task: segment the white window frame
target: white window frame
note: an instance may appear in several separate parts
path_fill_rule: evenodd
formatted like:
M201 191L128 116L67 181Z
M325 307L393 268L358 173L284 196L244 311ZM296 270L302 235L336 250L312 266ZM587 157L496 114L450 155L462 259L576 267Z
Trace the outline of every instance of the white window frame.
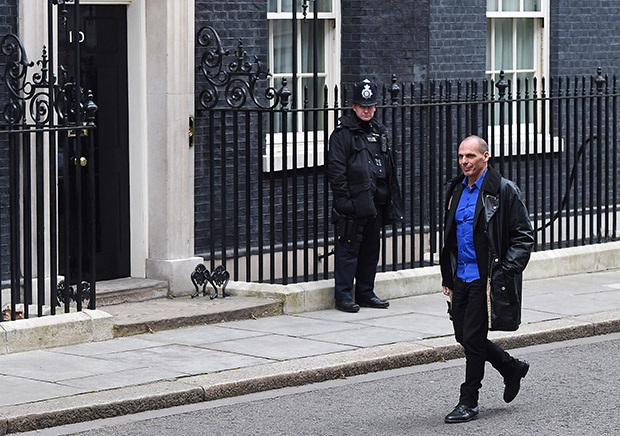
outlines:
M537 78L537 92L541 92L542 86L541 77L549 77L549 64L548 60L550 51L549 32L549 12L550 0L539 0L541 6L540 11L524 11L524 0L519 1L519 11L503 11L503 0L498 0L498 11L486 11L486 19L498 19L502 18L515 19L523 18L534 19L534 64L532 69L517 69L516 61L517 45L516 38L513 38L513 64L511 69L504 69L505 80L511 80L513 89L516 89L516 74L521 73L533 73ZM539 119L538 126L538 131L534 132L534 123L522 123L514 119L512 127L512 150L508 150L509 145L505 144L504 155L528 154L563 150L563 141L559 138L553 138L548 130L543 133L542 128L543 123ZM491 47L487 47L491 61L491 69L485 71L486 76L492 78L495 84L499 79L500 69L495 68L495 25L488 26L487 31L492 32L491 39ZM500 139L502 126L489 126L489 137L494 137L496 146L492 152L495 156L499 155ZM541 147L537 150L532 150L535 138L538 144L543 144L543 137L545 137L545 151ZM509 125L503 125L504 137L507 138L509 134ZM513 33L516 32L517 21L513 20ZM525 134L526 130L529 135L529 143L526 143ZM517 134L518 130L520 134L520 143L517 143Z
M318 20L329 20L333 23L330 30L329 25L325 37L325 72L318 75L325 78L325 83L330 92L328 92L328 107L333 107L334 101L333 89L340 81L340 56L341 48L340 41L341 27L340 0L332 0L332 12L319 12L317 16ZM304 142L307 138L309 149L306 158L308 168L314 166L314 147L318 148L317 164L320 166L324 165L324 154L325 144L328 139L324 137L326 131L331 132L334 127L333 117L329 117L327 129L322 129L316 132L316 139L312 131L305 135L301 118L302 112L299 113L297 136L296 156L293 156L292 130L287 132L287 158L286 169L304 168ZM284 170L283 157L283 133L274 133L273 138L273 171L280 171ZM273 50L273 28L272 23L277 20L284 20L290 22L292 11L286 12L268 12L267 17L269 24L269 50ZM273 56L269 56L270 61L268 67L272 75L269 84L278 90L281 86L282 77L288 77L288 88L292 86L289 74L274 73ZM297 109L303 108L303 78L313 77L313 73L301 73L301 65L298 65L296 96L298 96ZM263 158L263 172L270 172L271 135L265 136L267 146ZM314 20L314 12L308 11L305 20ZM299 21L304 19L303 13L297 11L296 18ZM277 0L278 10L281 10L281 4L291 0ZM301 38L298 38L297 52L301 54ZM289 108L294 106L289 100Z

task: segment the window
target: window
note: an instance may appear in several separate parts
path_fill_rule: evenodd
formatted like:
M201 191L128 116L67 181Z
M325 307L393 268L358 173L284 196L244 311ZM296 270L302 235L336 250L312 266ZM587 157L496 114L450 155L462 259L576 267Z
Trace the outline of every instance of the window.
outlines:
M548 52L548 0L487 0L487 36L486 59L486 78L496 84L499 80L500 72L504 71L506 80L511 82L513 95L516 94L517 81L520 80L520 87L523 93L525 78L529 83L529 93L533 90L533 77L538 78L538 92L541 86L540 79L548 74L548 65L546 61ZM532 119L525 120L522 112L522 119L514 121L520 126L513 126L522 130L529 129L533 135ZM496 106L494 135L499 138L498 122L499 123L498 109Z
M547 41L544 34L546 10L546 2L541 0L487 0L487 31L486 74L488 79L499 80L499 74L502 69L506 73L506 80L510 79L514 85L517 80L527 78L531 80L534 76L541 77L544 73Z
M268 0L269 37L269 56L268 67L272 75L270 85L277 89L281 87L282 79L287 78L287 85L293 92L295 100L289 100L289 108L324 107L324 88L326 84L330 92L328 98L333 98L333 88L339 81L339 67L340 63L339 46L339 0ZM287 121L288 142L292 140L291 130L295 128L297 132L302 133L304 125L313 127L315 113L308 111L306 115L300 111L289 115ZM274 147L275 170L280 170L284 165L276 158L282 154L282 127L281 119L276 119L275 127L276 137ZM317 132L309 131L310 141L317 142L320 153L318 157L319 164L323 163L322 151L324 140L323 136L324 128L322 116L317 116ZM293 147L289 142L287 151L288 161L287 168L293 168ZM292 3L296 2L296 35L294 35L292 20ZM297 167L303 165L304 157L299 155L302 148L297 146ZM268 145L264 168L268 168L270 148ZM315 69L317 74L316 101L314 101L315 91L315 82L314 77ZM311 166L314 161L313 156L308 156L307 160ZM297 141L301 144L305 138L299 134ZM317 23L317 34L315 39L315 12ZM295 71L297 80L292 80ZM304 5L307 9L304 17ZM293 116L297 117L294 124Z

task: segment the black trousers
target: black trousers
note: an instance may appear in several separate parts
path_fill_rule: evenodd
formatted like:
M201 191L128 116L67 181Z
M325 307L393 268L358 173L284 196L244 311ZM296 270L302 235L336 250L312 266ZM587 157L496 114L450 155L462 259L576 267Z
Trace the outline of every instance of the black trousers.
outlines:
M476 407L478 403L479 391L482 385L486 361L490 362L493 367L504 377L509 376L516 366L516 360L502 349L487 338L488 334L488 320L486 290L486 283L484 279L479 279L469 283L464 282L457 278L454 285L452 301L452 318L456 339L464 348L466 359L466 372L465 381L460 388L460 397L459 404L464 404L470 407Z
M374 285L380 249L380 229L383 216L369 217L364 224L361 241L348 241L343 238L337 238L335 249L335 298L337 302L353 300L353 287L355 279L355 297L356 301L366 300L374 296Z

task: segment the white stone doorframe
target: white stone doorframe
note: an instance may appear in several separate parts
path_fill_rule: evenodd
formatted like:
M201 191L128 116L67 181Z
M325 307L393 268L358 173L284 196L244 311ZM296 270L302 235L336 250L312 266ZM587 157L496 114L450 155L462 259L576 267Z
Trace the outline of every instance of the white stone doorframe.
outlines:
M190 274L202 259L194 256L194 151L189 145L189 118L194 115L194 33L195 13L194 0L149 0L146 4L147 42L147 108L149 143L147 156L148 204L148 256L146 260L146 277L168 280L170 293L174 295L190 294L193 290Z
M172 295L183 295L193 292L190 275L202 258L194 257L194 152L189 146L188 133L189 117L194 115L194 0L80 0L82 5L127 5L129 122L131 277L147 277L168 281ZM47 38L47 0L31 0L19 3L19 35L28 53L39 53Z

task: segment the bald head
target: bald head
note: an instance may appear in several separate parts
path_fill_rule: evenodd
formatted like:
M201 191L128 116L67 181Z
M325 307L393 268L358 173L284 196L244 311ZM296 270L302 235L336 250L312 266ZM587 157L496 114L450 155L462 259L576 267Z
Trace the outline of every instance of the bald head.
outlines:
M480 152L480 153L485 154L484 153L489 151L488 145L486 141L482 138L476 135L472 135L467 137L460 143L462 144L466 142L470 142L470 141L477 146Z

